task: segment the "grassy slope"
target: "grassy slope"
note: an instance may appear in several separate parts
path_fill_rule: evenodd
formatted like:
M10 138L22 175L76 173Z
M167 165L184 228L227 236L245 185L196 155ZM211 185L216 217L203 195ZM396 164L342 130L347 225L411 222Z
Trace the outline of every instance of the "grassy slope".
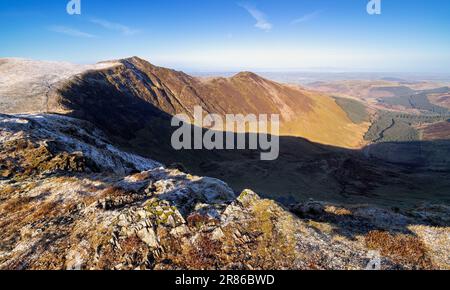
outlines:
M347 148L357 148L363 145L363 137L369 126L369 122L364 122L357 124L352 121L347 113L329 96L313 92L305 92L305 94L315 102L314 106L312 111L300 116L294 121L286 124L286 131L281 133L292 136L302 137L317 143Z

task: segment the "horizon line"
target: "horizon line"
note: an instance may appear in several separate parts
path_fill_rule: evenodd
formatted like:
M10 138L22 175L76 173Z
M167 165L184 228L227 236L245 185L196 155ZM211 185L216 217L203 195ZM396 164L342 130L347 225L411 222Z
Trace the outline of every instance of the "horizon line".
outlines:
M0 59L9 59L26 60L42 62L61 62L82 65L91 65L111 61L121 60L136 57L146 61L156 66L177 70L190 73L236 73L243 72L268 73L327 73L331 74L348 73L359 73L368 74L372 73L377 74L406 74L429 75L448 75L450 78L450 71L429 71L397 70L388 70L365 68L350 68L328 67L298 67L294 68L290 67L269 67L263 68L259 67L220 67L210 68L199 66L198 67L192 66L154 63L149 58L133 55L134 56L120 57L115 57L107 59L91 60L87 61L75 61L64 59L41 59L29 57L17 56L0 56Z

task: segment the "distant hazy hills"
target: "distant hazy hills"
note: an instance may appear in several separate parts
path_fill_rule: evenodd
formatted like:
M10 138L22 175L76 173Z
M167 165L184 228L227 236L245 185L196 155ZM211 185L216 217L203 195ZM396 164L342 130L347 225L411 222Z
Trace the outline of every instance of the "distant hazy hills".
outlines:
M366 141L375 142L405 141L450 140L450 122L446 121L450 119L450 88L444 84L429 82L408 82L401 80L387 78L382 80L374 81L360 80L325 82L317 82L309 85L310 88L343 98L348 102L360 102L375 113L372 124L365 137ZM354 108L344 104L344 108L354 114Z

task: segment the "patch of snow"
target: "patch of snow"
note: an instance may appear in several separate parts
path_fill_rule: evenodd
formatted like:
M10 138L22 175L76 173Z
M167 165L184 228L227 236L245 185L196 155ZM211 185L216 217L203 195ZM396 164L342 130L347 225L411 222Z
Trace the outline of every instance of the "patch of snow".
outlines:
M66 62L60 62L38 61L15 58L10 58L4 59L0 58L0 112L9 113L46 112L48 97L50 93L59 82L70 79L72 77L90 70L98 70L113 67L120 64L115 62L107 62L89 65L74 64Z

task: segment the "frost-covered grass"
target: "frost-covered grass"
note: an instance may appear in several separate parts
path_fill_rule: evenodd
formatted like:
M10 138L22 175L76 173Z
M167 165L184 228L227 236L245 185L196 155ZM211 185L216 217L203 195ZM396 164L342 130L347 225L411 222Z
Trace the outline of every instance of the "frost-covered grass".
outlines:
M122 151L110 144L105 136L91 124L87 122L59 115L43 114L35 114L33 115L18 115L12 116L0 115L0 126L1 132L0 137L3 141L9 138L23 138L21 133L26 132L27 137L55 142L63 149L69 153L82 152L85 157L88 158L100 168L104 170L120 174L135 170L143 171L152 169L163 166L155 161Z

